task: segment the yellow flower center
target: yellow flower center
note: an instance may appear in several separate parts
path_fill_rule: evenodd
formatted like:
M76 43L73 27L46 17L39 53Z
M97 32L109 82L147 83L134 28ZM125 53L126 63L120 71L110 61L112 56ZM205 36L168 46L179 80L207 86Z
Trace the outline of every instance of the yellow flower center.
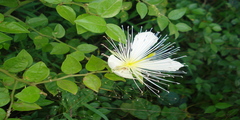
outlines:
M155 55L155 53L152 53L148 55L142 59L135 61L130 59L126 61L124 65L122 66L125 67L132 68L137 66L136 63L137 63L151 57Z

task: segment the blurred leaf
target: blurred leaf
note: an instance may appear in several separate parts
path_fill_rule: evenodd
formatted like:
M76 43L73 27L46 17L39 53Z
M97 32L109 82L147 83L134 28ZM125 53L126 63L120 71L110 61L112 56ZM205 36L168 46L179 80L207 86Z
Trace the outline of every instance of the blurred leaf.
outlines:
M13 7L11 8L16 7L18 6L18 0L2 0L0 1L0 5L1 5L9 7Z
M64 0L43 0L45 1L52 4L59 4Z
M109 79L110 80L117 81L121 81L125 82L127 81L123 78L113 73L107 73L103 76Z
M193 14L200 15L205 15L206 14L206 10L202 8L195 8L197 9L193 9L192 12Z
M74 82L67 80L59 80L61 81L57 81L57 85L64 90L65 90L73 94L76 94L78 91L78 87Z
M110 38L116 41L123 42L121 43L126 43L126 37L124 31L118 26L114 24L107 24L107 30L105 32Z
M16 22L0 22L0 31L8 33L30 33L27 29L20 24Z
M160 107L156 105L151 104L150 102L142 98L137 98L133 100L132 99L132 104L123 103L121 106L121 109L127 112L127 110L129 110L128 112L132 115L140 119L146 119L150 117L150 116L154 118L158 117L160 115L161 111Z
M205 113L212 113L216 111L216 107L214 106L208 106L205 110L204 114Z
M90 2L88 6L89 6L91 12L92 11L96 13L102 17L104 18L108 18L113 17L118 14L120 10L122 7L122 0L100 0L96 1Z
M72 112L72 114L76 114L76 112L80 110L77 109L82 106L83 106L84 103L87 103L93 100L94 100L94 92L88 89L84 88L85 89L79 89L79 90L76 94L76 95L73 94L69 92L65 91L62 92L62 98L61 103L64 107L67 110L71 110Z
M186 119L185 118L187 117L187 113L183 111L176 107L171 107L169 108L165 106L162 110L161 113L162 116L164 116L169 120Z
M95 33L102 33L106 31L107 27L106 28L106 23L104 19L100 17L91 15L89 15L85 17L80 17L79 19L79 17L74 21L76 24L81 26L87 30L88 30Z
M48 18L45 18L47 17L43 14L42 14L38 17L30 18L26 20L26 23L32 27L46 26L48 23Z
M39 35L39 36L34 37L33 40L34 44L36 48L36 49L40 49L47 45L49 43L49 39L45 37Z
M61 43L57 43L53 48L51 52L49 53L52 54L64 54L68 53L70 49L69 46L65 45L67 44Z
M155 5L148 5L148 15L153 16L159 16L160 13L158 9Z
M95 108L90 105L89 105L85 103L83 103L84 106L93 112L100 116L105 120L108 120L108 118L101 112Z
M98 92L100 87L101 87L101 80L99 79L100 78L95 75L91 74L88 75L86 75L83 79L83 81L84 85L96 92Z
M41 107L35 103L27 103L20 101L16 101L18 102L14 102L12 107L13 107L14 110L19 111L29 111L34 110L41 109Z
M82 66L79 61L78 61L73 57L72 57L69 55L68 54L65 60L64 60L62 64L61 69L65 74L74 74L79 72L82 68Z
M46 96L42 95L40 97L35 103L39 105L40 106L46 106L51 104L55 102L50 100L44 99L45 97ZM44 96L44 97L43 98L43 96Z
M24 80L31 82L38 82L42 81L47 78L50 72L50 71L46 65L44 64L46 63L40 62L37 63L33 65L28 69L24 72L23 76Z
M84 60L85 56L83 52L77 51L74 52L70 54L69 55L74 58L78 61L80 61Z
M177 23L176 25L177 29L181 32L186 32L191 30L193 29L186 24L184 23Z
M26 84L21 82L18 82L16 86L14 88L14 82L15 82L14 78L7 76L1 76L0 74L0 78L4 79L3 80L2 83L4 86L5 87L8 89L14 89L12 88L17 89L22 88L22 87L26 86Z
M8 90L9 89L3 88L1 86L0 91L0 97L1 95L0 100L0 107L4 106L10 102L10 96Z
M12 37L9 36L1 32L0 33L0 43L1 43L12 40Z
M182 9L177 9L173 10L168 14L168 18L171 20L177 20L181 18L185 13L187 9L185 8L180 8Z
M158 4L164 1L162 0L142 0L144 1L151 4Z
M23 58L28 61L28 63L27 67L31 66L33 62L33 59L31 55L24 49L23 49L18 53L17 57L19 57Z
M65 34L65 30L61 24L57 24L55 27L53 32L52 33L53 36L57 38L62 38Z
M145 4L142 2L138 2L136 6L136 9L142 20L147 14L148 10L148 9L146 5L147 4Z
M58 87L56 83L57 82L47 82L49 83L44 83L45 86L49 93L50 93L54 96L58 94Z
M168 27L170 34L168 35L172 35L175 34L175 39L178 38L179 34L178 30L176 26L177 25L175 25L171 23L170 22Z
M4 119L6 115L6 113L4 109L0 108L0 120L4 120Z
M91 44L79 44L81 45L77 46L77 49L81 52L85 53L89 53L95 51L98 47Z
M23 90L15 95L15 97L24 102L31 103L33 103L37 101L40 97L40 91L37 87L33 86L30 86L23 89Z
M0 15L0 22L4 21L4 16L1 12Z
M122 5L122 10L126 11L131 9L132 7L132 2L123 2Z
M57 11L60 16L67 20L74 25L75 24L74 20L76 19L76 14L74 10L70 7L65 5L58 5L56 8Z
M179 102L180 99L178 94L174 92L166 93L168 92L163 92L159 94L161 98L162 99L158 99L159 103L163 104L164 105L173 105Z
M210 44L211 49L216 53L218 52L218 49L216 45L212 44Z
M94 56L95 55L91 55L90 59L89 60L86 65L86 69L89 71L94 71L103 70L105 68L106 64L106 62L99 58Z
M21 71L25 70L28 65L28 60L24 59L26 58L20 57L14 57L12 58L11 58L5 61L3 65L5 69L9 71L10 72L16 73Z
M168 26L169 22L168 18L166 16L160 15L162 16L157 17L157 22L160 29L162 31Z
M222 102L218 102L220 103L215 104L215 107L219 109L225 109L232 106L231 104Z

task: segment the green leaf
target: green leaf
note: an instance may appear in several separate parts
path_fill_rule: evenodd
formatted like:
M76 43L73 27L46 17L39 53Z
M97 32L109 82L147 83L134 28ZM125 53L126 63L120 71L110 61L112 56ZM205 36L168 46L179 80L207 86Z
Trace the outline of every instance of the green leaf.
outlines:
M162 0L142 0L144 1L151 4L158 4L164 1Z
M42 95L40 97L35 103L39 105L40 106L46 106L51 104L55 102L50 100L45 99L46 96Z
M28 19L26 21L27 24L35 28L36 27L42 26L46 26L48 23L48 18L43 14L42 14L38 17L36 17Z
M113 73L107 73L103 76L105 77L109 79L109 80L116 81L121 81L125 82L127 81L123 78Z
M3 81L2 82L4 86L5 87L9 89L14 89L12 88L17 89L18 89L23 87L27 85L26 84L22 82L18 82L16 86L14 87L15 80L14 79L14 78L7 76L6 77L0 76L1 79L2 77Z
M77 51L74 52L70 54L69 55L74 58L78 61L80 61L84 60L85 56L83 52Z
M74 21L76 24L81 26L87 30L95 33L102 33L106 31L107 27L106 28L106 23L104 19L100 17L91 15L89 15L85 17L79 17Z
M181 18L185 13L187 9L185 8L180 8L182 9L177 9L173 10L168 14L168 18L171 20L176 20Z
M36 49L40 49L46 46L47 44L48 46L49 40L49 39L45 37L39 35L39 36L34 37L33 42L36 48Z
M145 4L142 2L138 2L136 6L136 9L142 20L144 17L145 17L148 11L148 9L146 5L147 4Z
M125 11L130 10L132 7L132 2L123 2L122 5L122 10Z
M59 88L56 83L57 82L49 82L44 84L46 88L48 91L49 92L54 96L58 94L58 90Z
M61 24L57 24L55 27L53 32L52 33L53 36L57 38L62 38L65 34L65 30Z
M4 119L6 115L6 113L4 109L0 108L0 120L4 120Z
M171 23L169 23L169 26L168 26L170 34L168 35L171 35L175 34L175 40L177 38L179 34L178 31L177 27L173 24Z
M77 24L76 23L77 34L82 34L88 31L89 30L87 30L83 27Z
M95 108L88 104L84 103L83 104L84 106L93 112L100 116L105 120L108 120L108 118L101 112Z
M221 45L225 43L225 41L221 39L214 39L213 42L213 44L217 45Z
M63 0L43 0L45 1L52 4L59 4L63 2Z
M130 109L129 112L132 115L140 119L148 119L151 115L151 117L155 117L155 118L160 115L161 111L160 107L156 105L151 104L150 102L142 98L137 98L131 101L133 102L130 104L123 103L121 106L122 111L123 110L126 109Z
M186 32L191 30L193 29L186 24L184 23L177 23L176 25L177 29L181 32Z
M222 30L221 26L215 23L213 23L208 26L212 27L212 30L216 31L217 32L218 32Z
M61 66L61 70L66 74L74 74L79 72L82 68L82 66L79 61L78 61L73 57L72 57L69 55L68 54L65 60L64 60Z
M18 53L17 57L19 57L24 58L27 62L28 60L28 64L27 67L31 66L33 62L33 59L31 55L24 49L23 49Z
M82 44L78 46L77 45L77 49L81 52L85 53L89 53L95 51L98 47L91 44Z
M225 109L231 107L232 105L228 103L220 102L216 104L215 103L215 107L219 109Z
M57 85L62 89L67 91L73 94L76 94L78 91L78 87L74 82L67 80L59 80L61 81L57 81Z
M1 43L12 40L13 39L9 36L1 32L0 33L0 43Z
M73 24L75 24L74 21L76 18L76 13L75 12L71 7L63 5L58 5L56 8L57 11L59 15Z
M37 63L33 65L27 70L24 72L23 76L24 80L31 82L38 82L42 81L47 78L50 73L50 71L45 64L46 63L40 62Z
M55 54L59 55L60 54L64 54L68 52L69 52L70 49L66 44L62 43L57 43L53 48L51 52L49 53L51 54Z
M122 7L122 0L97 0L99 1L94 1L90 3L89 3L88 7L90 8L90 11L94 12L101 16L103 18L109 18L113 17L118 14Z
M205 113L212 113L216 111L216 107L214 106L208 106L205 110L204 114Z
M28 65L28 60L24 59L26 58L18 57L14 57L12 58L11 58L5 61L3 65L5 69L9 71L10 72L16 73L21 71L25 70Z
M216 53L218 52L218 49L216 45L212 44L210 44L211 49Z
M0 88L0 97L1 95L0 100L0 107L4 106L10 102L10 96L8 90L9 89L4 88Z
M118 26L114 24L107 24L107 29L105 33L112 39L116 41L123 42L121 43L126 43L126 37L124 31Z
M40 98L40 92L41 92L37 87L33 86L29 86L29 87L24 88L21 92L16 94L15 97L24 102L30 103L34 103L35 102Z
M100 87L101 87L101 80L99 79L100 78L95 75L91 74L88 75L83 78L83 81L84 85L96 92L98 92Z
M16 101L18 102L14 102L12 107L13 107L14 110L19 111L29 111L34 110L41 109L41 107L35 103L27 103L20 101Z
M1 22L0 25L0 31L8 33L30 33L27 29L18 23L16 22Z
M169 22L168 18L166 16L160 15L162 16L157 17L157 22L160 29L162 31L168 26Z
M9 7L13 7L11 8L16 7L19 5L18 0L0 0L0 5L6 6Z
M0 22L4 21L4 16L1 12L0 15Z
M86 69L89 71L94 71L103 70L105 68L106 64L106 62L99 58L94 56L95 55L91 55L91 57L87 63L86 65Z
M160 13L158 9L155 5L148 5L148 15L153 16L159 16Z

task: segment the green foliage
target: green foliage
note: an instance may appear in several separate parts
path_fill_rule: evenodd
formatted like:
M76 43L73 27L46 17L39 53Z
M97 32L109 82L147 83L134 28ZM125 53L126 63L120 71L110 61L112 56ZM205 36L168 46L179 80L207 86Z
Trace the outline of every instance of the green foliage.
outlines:
M0 120L4 119L8 120L53 119L73 120L82 119L86 120L91 119L97 120L104 119L147 119L156 120L160 119L167 120L192 119L225 119L236 120L240 119L239 113L240 101L240 61L240 46L239 31L240 19L239 14L240 2L236 0L194 1L188 0L76 0L5 0L0 0L0 109ZM165 78L182 83L178 85L171 84L167 89L171 92L160 91L160 99L137 81L138 87L133 80L122 78L113 73L107 65L107 57L110 53L101 44L113 49L105 38L124 43L128 40L127 31L132 25L135 33L151 29L155 32L160 31L162 36L168 35L168 41L174 41L181 50L176 57L187 55L179 60L187 65L182 70L187 72L183 77ZM143 90L142 94L139 89Z

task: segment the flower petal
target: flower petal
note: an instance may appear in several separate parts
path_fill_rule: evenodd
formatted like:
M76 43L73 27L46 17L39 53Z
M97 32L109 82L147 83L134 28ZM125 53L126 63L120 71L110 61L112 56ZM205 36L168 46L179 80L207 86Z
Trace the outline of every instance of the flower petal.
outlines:
M158 38L154 33L150 32L141 32L143 33L138 33L134 38L134 40L131 47L132 50L130 55L132 60L139 60L145 57L146 56L148 55L146 54L149 49L154 45L155 45L158 40Z
M131 73L129 68L121 67L123 65L123 61L119 60L118 58L113 55L110 55L108 59L108 64L109 66L115 74L118 74L116 75L126 78L133 79L135 78L131 75L133 74Z
M140 68L152 70L159 71L176 71L180 69L180 68L184 66L184 65L179 62L173 60L169 58L161 60L148 61L150 60L145 60L138 63L138 67Z

